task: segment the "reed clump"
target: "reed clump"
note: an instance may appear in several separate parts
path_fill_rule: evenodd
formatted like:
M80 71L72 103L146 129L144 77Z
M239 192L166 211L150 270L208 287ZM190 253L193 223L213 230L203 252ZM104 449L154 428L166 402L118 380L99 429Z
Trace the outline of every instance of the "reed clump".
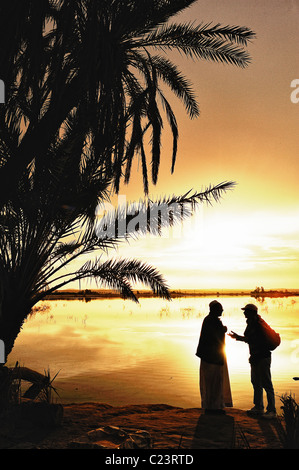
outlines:
M299 404L295 401L295 397L290 394L285 394L280 397L282 404L281 408L282 410L282 418L283 422L281 427L282 441L284 448L289 449L299 449Z
M53 394L59 395L53 384L53 382L58 374L51 378L50 374L50 370L44 371L44 375L38 373L27 368L20 366L18 361L15 366L11 368L3 367L0 372L0 409L4 409L10 406L20 405L24 398L43 402L49 404L53 402ZM24 384L30 384L29 389L24 392Z

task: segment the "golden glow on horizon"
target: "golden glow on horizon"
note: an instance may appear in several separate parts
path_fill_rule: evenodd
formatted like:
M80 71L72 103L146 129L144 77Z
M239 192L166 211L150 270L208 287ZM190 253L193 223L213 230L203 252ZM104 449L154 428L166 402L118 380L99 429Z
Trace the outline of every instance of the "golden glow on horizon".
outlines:
M211 213L209 218L200 217L193 228L179 245L179 251L186 252L188 249L191 255L189 259L190 267L200 266L212 271L248 270L257 268L256 263L262 263L266 265L275 261L292 261L294 257L294 250L299 250L299 214L295 213L290 215L265 213L258 213L245 216L241 214L222 214L220 209L214 217Z
M117 256L141 259L158 268L165 277L171 288L196 289L212 288L253 289L257 286L263 286L267 288L296 288L299 268L299 211L289 212L258 212L247 214L235 212L224 212L220 206L202 210L183 227L181 233L179 229L172 233L166 230L163 238L147 237L133 242L129 245L123 245L118 251Z

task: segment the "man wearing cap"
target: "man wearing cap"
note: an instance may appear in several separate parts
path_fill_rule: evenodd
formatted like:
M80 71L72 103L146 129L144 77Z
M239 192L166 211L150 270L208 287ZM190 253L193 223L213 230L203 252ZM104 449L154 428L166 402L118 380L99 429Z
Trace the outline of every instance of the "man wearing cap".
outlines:
M274 390L271 377L271 352L266 342L261 323L261 318L258 314L258 308L253 304L248 304L242 309L246 318L247 326L244 332L244 336L241 336L233 332L228 335L238 341L248 342L250 355L249 360L251 367L251 381L254 393L254 407L250 410L248 410L248 414L254 416L262 416L265 418L272 418L276 417L275 401ZM263 388L266 392L267 398L267 412L264 414L263 395Z
M222 315L223 307L218 301L214 300L209 305L210 312L204 319L202 326L196 354L201 360L200 365L200 390L202 403L202 407L206 413L224 413L224 407L232 406L232 400L228 372L225 353L225 335L227 328L222 323L219 317Z

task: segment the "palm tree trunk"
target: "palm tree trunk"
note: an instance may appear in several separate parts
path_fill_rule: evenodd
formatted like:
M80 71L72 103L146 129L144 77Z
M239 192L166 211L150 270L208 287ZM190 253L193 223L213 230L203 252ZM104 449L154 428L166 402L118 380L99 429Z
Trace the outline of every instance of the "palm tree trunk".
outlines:
M5 365L9 355L14 347L15 341L19 334L21 330L24 321L31 310L20 306L19 301L17 304L12 302L6 302L1 304L0 321L0 338L4 343L5 350L4 354L5 360Z

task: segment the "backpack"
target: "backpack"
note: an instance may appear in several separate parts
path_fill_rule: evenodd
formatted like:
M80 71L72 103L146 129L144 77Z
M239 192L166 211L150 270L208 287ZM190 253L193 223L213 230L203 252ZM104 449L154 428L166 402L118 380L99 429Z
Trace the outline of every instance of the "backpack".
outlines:
M260 317L259 322L262 327L263 332L266 340L267 346L272 352L274 350L280 345L281 341L280 335L276 332L261 318Z

